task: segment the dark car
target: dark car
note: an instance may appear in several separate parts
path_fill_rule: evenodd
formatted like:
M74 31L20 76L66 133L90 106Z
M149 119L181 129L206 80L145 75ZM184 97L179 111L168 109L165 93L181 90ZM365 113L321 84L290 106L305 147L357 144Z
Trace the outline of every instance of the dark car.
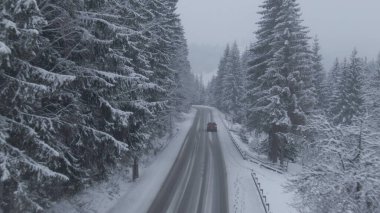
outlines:
M207 132L217 132L217 124L214 122L209 122L207 125Z

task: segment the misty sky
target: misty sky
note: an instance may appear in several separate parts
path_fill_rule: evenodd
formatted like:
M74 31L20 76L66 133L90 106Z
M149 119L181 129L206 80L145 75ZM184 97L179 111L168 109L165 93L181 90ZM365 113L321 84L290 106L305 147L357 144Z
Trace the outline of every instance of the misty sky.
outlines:
M322 48L322 53L324 57L324 64L329 68L335 57L343 57L349 55L355 46L358 50L360 55L375 58L380 51L380 0L299 0L301 7L304 24L310 28L310 36L318 35ZM180 13L189 44L204 44L214 46L225 46L225 43L237 41L242 48L255 39L253 32L257 29L256 23L259 19L257 12L263 0L179 0L178 11Z

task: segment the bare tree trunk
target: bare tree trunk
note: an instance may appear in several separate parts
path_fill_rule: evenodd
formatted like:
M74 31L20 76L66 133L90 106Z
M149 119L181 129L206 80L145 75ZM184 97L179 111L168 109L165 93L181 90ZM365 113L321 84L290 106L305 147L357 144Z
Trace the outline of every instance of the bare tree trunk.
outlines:
M3 201L4 200L3 195L3 182L0 182L0 200ZM1 207L0 209L0 213L2 213Z
M135 181L138 177L139 179L139 170L138 161L138 157L134 157L133 172L132 177L133 175L133 181Z
M278 147L278 140L275 133L274 129L271 129L270 133L269 131L269 136L268 140L269 144L269 158L273 163L277 163L278 157L279 148Z

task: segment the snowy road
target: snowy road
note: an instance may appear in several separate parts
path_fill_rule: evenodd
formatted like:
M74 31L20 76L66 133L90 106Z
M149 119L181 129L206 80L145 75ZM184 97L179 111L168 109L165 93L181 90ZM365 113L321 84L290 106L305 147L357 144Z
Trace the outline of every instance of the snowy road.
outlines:
M229 136L228 130L223 123L221 113L215 108L200 106L195 106L197 111L188 115L192 117L179 127L179 134L157 158L152 165L144 169L141 178L127 190L125 195L110 209L109 213L183 213L191 212L219 213L231 212L236 213L265 213L259 195L252 179L251 173L256 165L244 160L233 144ZM218 132L213 134L205 131L208 121L215 121L218 125Z
M223 154L217 133L206 132L206 126L208 122L213 120L212 109L204 108L199 108L195 117L194 122L188 134L176 160L165 181L148 211L150 213L179 212L184 213L189 212L211 212L220 213L229 212L227 176Z

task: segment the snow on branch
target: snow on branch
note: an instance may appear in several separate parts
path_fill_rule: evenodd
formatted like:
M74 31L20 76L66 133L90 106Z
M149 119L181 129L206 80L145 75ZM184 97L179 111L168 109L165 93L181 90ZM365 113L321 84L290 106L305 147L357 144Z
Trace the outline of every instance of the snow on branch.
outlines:
M0 41L0 56L10 55L11 53L11 51L9 47L4 43Z
M129 122L129 118L134 114L132 112L128 112L117 109L111 106L111 104L109 102L102 98L100 98L100 104L106 106L111 112L113 119L120 119L120 120L123 126L128 126Z
M20 0L16 1L16 4L14 9L14 13L17 14L22 13L28 11L35 10L33 11L39 12L39 10L37 2L34 0Z
M59 152L43 141L39 139L39 135L38 134L34 129L27 125L8 118L1 116L0 116L4 121L10 124L10 128L22 128L28 131L26 135L30 138L34 138L33 142L36 143L37 146L41 148L41 151L43 151L53 157L58 157L60 156ZM20 114L23 114L29 117L36 118L39 120L38 122L40 126L44 124L42 123L48 122L51 127L52 125L52 121L50 118L46 118L41 116L33 115L25 113L20 112Z
M154 83L145 83L143 84L139 84L138 87L139 89L146 90L154 90L158 92L165 92L167 91L163 88Z
M29 82L18 79L6 74L0 73L0 74L9 79L9 80L19 84L26 87L25 90L31 89L35 91L49 91L49 88L47 86L39 84Z
M9 47L4 43L0 41L0 65L4 62L6 63L8 67L10 66L9 61L9 55L11 55L11 51Z
M49 178L59 179L65 181L69 181L69 178L67 176L57 172L52 171L52 170L45 166L37 162L30 157L28 156L22 151L17 148L12 146L6 142L4 141L0 141L0 151L4 153L10 153L6 156L8 164L7 168L18 168L23 165L27 167L32 171L37 173L39 181L42 177Z
M111 135L105 132L97 130L97 129L87 126L83 125L79 125L87 131L91 132L91 133L101 141L102 139L109 140L112 142L119 152L123 151L125 152L129 151L128 145L125 143L116 139Z
M82 40L86 42L92 41L93 42L96 44L103 45L111 45L113 42L113 40L109 39L108 40L104 40L96 38L96 36L91 33L91 32L84 28L80 28L82 32Z
M76 77L71 75L66 75L50 72L46 70L32 65L28 63L27 66L30 68L28 72L33 75L47 82L55 88L60 87L65 84L72 81L76 80Z
M93 24L94 22L98 22L106 25L110 30L114 32L119 31L125 31L133 33L133 31L131 31L131 29L124 26L120 26L109 22L106 20L100 18L92 17L89 16L84 14L85 13L79 13L79 19L85 24Z

